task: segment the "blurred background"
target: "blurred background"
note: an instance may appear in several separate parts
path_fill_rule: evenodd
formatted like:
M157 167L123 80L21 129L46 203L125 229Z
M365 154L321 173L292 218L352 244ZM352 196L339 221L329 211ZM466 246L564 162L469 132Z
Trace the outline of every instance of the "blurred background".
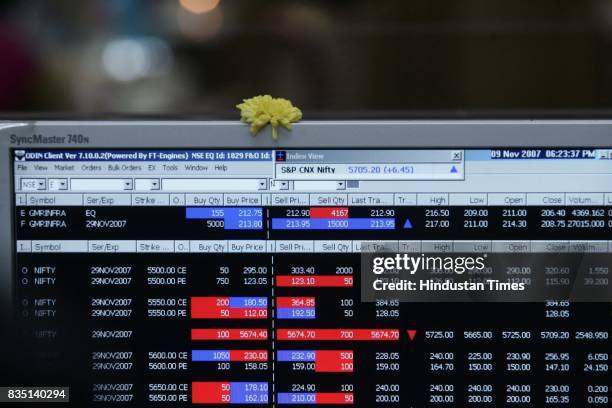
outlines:
M467 116L483 112L536 115L543 112L580 115L606 112L612 105L612 0L132 0L2 0L0 7L0 112L43 112L80 115L105 113L237 117L235 106L244 98L263 93L289 98L311 117L358 117L422 115L444 112Z

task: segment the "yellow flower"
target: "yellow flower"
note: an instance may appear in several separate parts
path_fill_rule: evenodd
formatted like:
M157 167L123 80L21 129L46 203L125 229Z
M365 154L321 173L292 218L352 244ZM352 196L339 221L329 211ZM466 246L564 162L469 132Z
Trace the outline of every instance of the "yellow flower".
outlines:
M298 108L293 106L289 100L281 98L273 98L269 95L264 95L242 100L244 102L236 106L241 112L241 121L247 123L251 123L250 130L251 134L255 136L261 128L265 127L269 122L272 126L272 137L276 140L278 136L278 127L280 124L291 131L291 123L299 121L302 117L302 112Z

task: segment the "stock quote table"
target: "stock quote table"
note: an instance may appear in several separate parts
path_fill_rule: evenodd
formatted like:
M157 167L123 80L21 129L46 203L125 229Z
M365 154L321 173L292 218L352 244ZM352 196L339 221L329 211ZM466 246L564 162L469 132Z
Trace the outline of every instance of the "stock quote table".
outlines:
M295 175L304 164L291 164L292 152L265 152L254 161L266 171L238 168L230 181L206 176L195 182L171 177L172 171L188 170L194 163L141 160L111 159L88 155L84 161L26 158L15 163L15 286L22 344L19 357L28 385L69 386L71 406L286 406L339 405L361 407L609 407L610 303L551 299L540 302L404 302L387 298L365 303L361 300L361 253L383 247L400 253L548 253L545 264L505 264L508 281L529 283L535 276L545 276L547 286L571 286L572 266L554 254L575 253L601 254L600 261L588 265L587 285L608 286L612 244L612 197L601 180L586 182L587 173L568 178L566 173L587 165L609 166L612 162L596 157L573 160L496 158L499 152L441 151L448 159L389 167L394 179L377 189L372 175L381 169L343 164L346 174L330 173L339 151L308 175ZM218 159L206 165L222 172L251 161ZM215 192L189 191L193 184ZM426 176L419 176L419 165L426 166ZM209 187L200 181L222 181ZM501 177L487 167L500 168ZM516 165L531 171L515 172ZM408 175L400 182L397 173Z

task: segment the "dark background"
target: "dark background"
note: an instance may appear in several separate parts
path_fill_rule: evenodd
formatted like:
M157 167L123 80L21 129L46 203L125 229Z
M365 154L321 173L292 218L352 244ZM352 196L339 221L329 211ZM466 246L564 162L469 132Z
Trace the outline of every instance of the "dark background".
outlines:
M470 116L479 114L533 116L543 115L603 115L612 104L612 1L606 0L307 0L91 0L80 2L65 0L3 0L0 6L0 112L84 115L95 113L237 116L234 106L243 99L263 92L289 98L306 112L306 117L333 117L414 116L441 113Z

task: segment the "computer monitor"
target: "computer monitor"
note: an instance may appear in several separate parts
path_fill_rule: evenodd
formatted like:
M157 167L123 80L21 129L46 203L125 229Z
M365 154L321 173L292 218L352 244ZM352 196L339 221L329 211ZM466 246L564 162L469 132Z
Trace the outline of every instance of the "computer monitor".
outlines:
M252 138L245 125L235 122L193 121L64 121L4 122L0 128L0 273L4 322L0 402L65 402L67 406L267 406L441 407L608 406L610 381L610 272L612 244L612 120L576 120L418 120L412 121L304 121L274 141L264 132Z

